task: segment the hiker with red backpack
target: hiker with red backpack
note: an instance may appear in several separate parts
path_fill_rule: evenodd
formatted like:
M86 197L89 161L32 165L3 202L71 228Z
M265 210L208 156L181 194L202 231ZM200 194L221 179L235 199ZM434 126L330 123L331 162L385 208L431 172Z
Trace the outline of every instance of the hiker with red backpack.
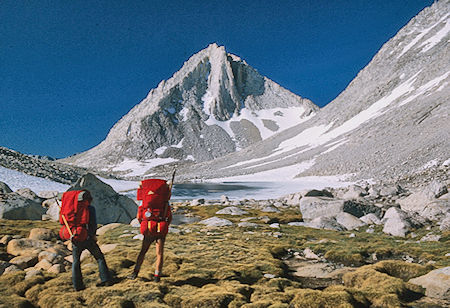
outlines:
M91 253L98 262L99 274L101 281L97 286L109 286L113 284L112 279L103 254L98 246L96 236L97 225L95 208L91 205L92 197L89 191L85 190L78 190L76 191L68 191L63 194L62 199L62 204L60 210L60 223L64 225L60 230L60 237L64 240L72 240L72 254L73 258L72 269L72 280L75 290L78 291L85 289L82 277L80 255L85 248Z
M169 203L172 185L174 179L175 171L172 176L172 181L169 188L165 180L157 179L151 179L143 180L140 185L137 192L137 200L142 200L142 204L138 207L137 218L140 223L140 231L144 236L141 248L132 274L127 277L130 279L136 279L138 275L146 253L152 242L156 241L156 259L154 281L159 283L162 272L163 262L163 255L165 239L172 219L172 215Z

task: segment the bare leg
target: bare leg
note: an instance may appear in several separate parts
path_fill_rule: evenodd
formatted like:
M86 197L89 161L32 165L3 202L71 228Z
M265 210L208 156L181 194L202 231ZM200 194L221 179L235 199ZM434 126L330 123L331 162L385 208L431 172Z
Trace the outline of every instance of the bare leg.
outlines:
M154 238L148 236L144 236L143 242L142 243L141 250L137 259L136 264L134 269L134 273L136 273L136 277L139 272L139 271L144 260L145 255L154 239Z
M163 263L163 254L164 248L165 238L159 238L157 239L156 240L156 259L155 270L159 273L163 272L162 271Z

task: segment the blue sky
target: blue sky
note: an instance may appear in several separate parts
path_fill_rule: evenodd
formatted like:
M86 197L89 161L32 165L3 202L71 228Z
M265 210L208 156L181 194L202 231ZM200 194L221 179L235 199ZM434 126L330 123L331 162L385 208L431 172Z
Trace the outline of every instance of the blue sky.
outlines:
M1 0L0 8L0 145L28 154L47 155L60 158L90 149L105 138L110 128L162 80L170 78L190 56L214 42L225 46L226 50L239 56L261 73L298 95L309 98L319 106L324 106L339 94L376 53L382 45L423 8L432 4L433 0L322 0L296 1L282 0L238 1L210 0L188 1L154 0L150 1L86 0L75 1L19 0Z

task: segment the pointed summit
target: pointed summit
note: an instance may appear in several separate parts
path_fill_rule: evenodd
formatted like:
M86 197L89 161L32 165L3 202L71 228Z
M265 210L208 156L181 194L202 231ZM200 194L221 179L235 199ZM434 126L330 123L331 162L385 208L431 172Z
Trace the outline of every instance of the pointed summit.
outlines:
M104 141L91 150L69 158L65 161L88 167L100 168L106 171L116 171L128 175L142 175L152 167L173 162L200 162L216 158L239 150L249 145L267 138L301 122L312 116L319 109L313 103L290 92L263 76L237 56L227 53L224 47L213 43L193 56L169 79L150 91L146 98L115 124Z

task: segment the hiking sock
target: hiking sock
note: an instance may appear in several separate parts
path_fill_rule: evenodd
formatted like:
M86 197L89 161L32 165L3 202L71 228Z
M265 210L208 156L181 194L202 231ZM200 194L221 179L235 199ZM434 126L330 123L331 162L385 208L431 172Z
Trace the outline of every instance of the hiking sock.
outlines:
M155 270L154 279L155 282L159 282L160 280L160 272L157 270Z

